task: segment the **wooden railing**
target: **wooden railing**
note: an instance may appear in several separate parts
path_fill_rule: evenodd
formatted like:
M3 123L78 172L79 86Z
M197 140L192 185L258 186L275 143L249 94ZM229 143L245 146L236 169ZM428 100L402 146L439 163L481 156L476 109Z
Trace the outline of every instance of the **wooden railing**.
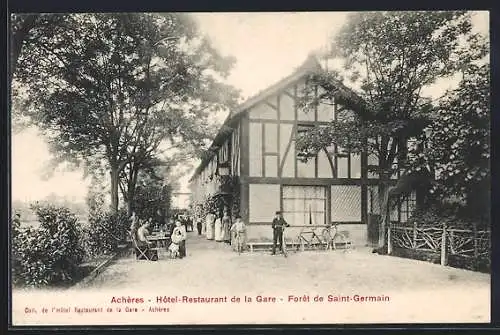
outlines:
M389 254L395 248L401 248L416 251L421 251L434 253L440 255L440 261L441 265L448 265L448 257L455 256L471 259L476 262L482 259L490 259L491 251L491 232L488 230L478 230L474 224L469 228L464 228L448 227L445 223L440 226L418 226L415 222L413 225L401 224L395 224L391 225L388 243Z

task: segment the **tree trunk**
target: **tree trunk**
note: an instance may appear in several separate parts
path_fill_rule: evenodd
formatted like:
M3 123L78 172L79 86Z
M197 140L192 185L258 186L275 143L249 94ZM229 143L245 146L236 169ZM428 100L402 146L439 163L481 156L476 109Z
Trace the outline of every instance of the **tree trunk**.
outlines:
M129 199L127 202L127 215L130 217L132 214L133 209L132 206L132 201Z
M130 187L130 185L129 185L126 192L127 192L127 211L129 216L131 215L133 210L134 210L133 205L135 197L135 187Z
M118 212L119 198L119 171L118 167L115 166L111 166L110 172L111 182L111 209L112 213L114 213Z
M133 208L133 204L135 200L135 193L137 181L138 172L136 167L135 164L130 163L130 171L129 180L127 184L127 200L128 198L127 206L128 214L131 215Z
M387 243L386 238L386 227L388 227L390 219L389 210L389 187L388 180L384 177L382 177L379 184L378 190L380 211L380 224L379 235L378 248L385 248Z
M11 81L16 68L18 58L22 52L23 44L30 32L35 26L38 18L41 14L30 14L25 16L24 20L18 30L14 32L11 36L11 56L10 79Z

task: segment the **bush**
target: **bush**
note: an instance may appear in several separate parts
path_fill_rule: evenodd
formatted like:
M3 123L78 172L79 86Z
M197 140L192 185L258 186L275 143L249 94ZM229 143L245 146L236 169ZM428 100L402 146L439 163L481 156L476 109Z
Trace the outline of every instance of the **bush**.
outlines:
M473 231L474 229L481 230L489 230L489 222L484 220L479 216L471 214L467 207L456 203L442 203L438 205L415 211L407 223L409 225L416 223L419 228L430 227L442 227L443 223L450 229L463 229ZM450 254L448 250L447 263L449 266L476 271L489 272L491 265L491 256L467 257L460 255ZM436 253L419 250L401 249L395 248L393 254L397 256L427 261L435 263L440 263L440 254ZM448 239L448 248L450 243Z
M49 285L67 282L73 279L83 258L84 253L79 243L80 239L78 220L75 214L65 207L58 207L50 205L41 205L37 203L31 206L39 220L40 227L21 229L19 217L13 219L12 233L13 249L13 282L17 284L23 284L31 286Z
M89 226L84 228L83 233L83 242L86 253L90 256L95 256L112 253L117 250L119 243L125 240L128 227L127 213L124 211L120 211L115 214L103 211L91 211L89 215Z
M472 229L474 224L479 229L485 229L489 228L489 222L483 221L480 217L471 216L467 208L458 204L453 203L449 204L444 204L430 206L424 209L415 210L412 215L408 220L407 224L411 224L416 223L420 226L426 226L441 227L445 222L448 227L467 229Z
M20 255L18 250L19 246L16 242L18 239L20 233L21 227L20 214L16 212L11 220L11 230L12 232L11 236L12 240L11 257L11 263L12 279L14 284L19 284L21 281L21 275L23 272L21 265Z

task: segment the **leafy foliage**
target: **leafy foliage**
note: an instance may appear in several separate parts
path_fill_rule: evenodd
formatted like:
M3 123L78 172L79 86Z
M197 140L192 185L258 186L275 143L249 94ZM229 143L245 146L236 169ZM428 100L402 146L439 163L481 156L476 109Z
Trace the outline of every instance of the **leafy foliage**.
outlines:
M11 76L15 72L17 65L19 56L21 55L25 40L40 34L50 35L56 33L59 28L64 26L64 22L60 16L48 14L12 14L10 20L11 31L10 40L11 52L10 56L11 64L10 72Z
M205 216L210 213L214 213L217 214L219 210L220 205L221 205L219 197L210 197L208 198L207 198L203 205L204 212L204 216Z
M473 45L480 45L478 36L471 32L471 16L465 11L427 12L367 12L351 14L333 42L333 55L344 61L345 76L358 85L360 89L357 94L344 88L338 73L320 73L310 77L311 87L318 86L324 88L325 92L316 96L307 93L299 106L308 112L321 101L334 101L355 112L348 117L340 116L327 127L314 129L298 140L298 149L312 157L318 150L335 144L343 146L349 151L358 153L364 151L378 158L378 165L372 168L379 174L380 213L384 213L381 223L383 229L387 222L389 203L389 178L396 171L404 167L406 161L408 140L419 135L424 127L429 123L432 109L431 101L422 95L422 89L434 83L437 79L447 77L460 71L471 62L483 58L488 50L482 47L462 58L464 49ZM386 243L384 235L380 234L379 247Z
M474 224L476 224L478 228L487 228L482 226L480 222L470 220L467 212L464 207L457 203L436 203L423 209L418 209L414 211L412 217L409 218L406 224L411 225L415 223L421 226L428 226L445 225L450 228L471 229Z
M181 146L186 151L196 152L213 131L207 119L210 114L224 109L233 103L237 95L234 89L222 83L220 79L226 76L234 60L220 56L199 34L194 23L188 15L178 13L162 14L51 14L59 21L49 34L45 25L35 26L25 38L23 51L19 58L15 78L29 88L29 108L18 111L42 128L58 161L68 160L77 165L105 161L111 174L111 188L112 210L118 209L118 181L124 168L128 165L131 172L129 187L134 189L137 173L156 159L162 145L170 149Z
M418 134L425 125L431 109L430 101L421 95L422 88L433 83L439 78L450 75L460 69L463 63L449 60L456 58L460 50L459 38L470 34L471 24L468 12L368 12L352 14L334 41L333 55L341 58L344 62L346 74L354 82L358 82L361 89L357 94L345 87L336 73L318 73L310 77L311 87L322 86L326 91L316 97L307 93L300 107L306 110L311 110L321 101L334 101L357 113L348 117L339 116L327 128L311 130L312 139L303 139L299 144L299 149L307 150L313 148L326 147L335 143L347 148L352 152L360 152L366 148L368 152L377 156L381 173L390 177L395 160L401 156L398 151L404 151L407 138ZM485 54L476 54L475 59Z
M19 240L19 236L21 233L21 215L16 211L11 219L11 240L13 241L11 251L11 273L12 279L14 284L18 284L22 278L21 276L23 272L20 253L19 248L19 243L14 242Z
M172 191L170 186L164 185L160 182L149 180L143 180L138 186L132 203L133 208L139 218L144 220L149 219L156 219L158 210L164 215L170 211L171 199L171 195Z
M117 250L119 243L125 240L128 227L127 212L122 210L116 213L112 213L107 211L92 211L89 215L89 226L84 228L82 239L87 256L97 256L105 254L109 254Z
M40 227L21 229L18 217L14 220L12 237L13 247L13 269L14 283L19 283L34 286L46 285L69 282L77 272L78 266L83 258L84 254L79 242L80 238L79 225L76 216L66 208L47 205L34 204L33 208L40 222Z
M491 178L490 167L490 136L489 65L472 65L465 71L464 76L457 89L447 93L438 106L434 111L431 124L427 127L425 135L420 138L419 145L415 146L410 152L409 168L415 170L431 169L435 175L434 189L430 190L443 199L454 197L472 206L471 210L480 212L489 211L489 187Z

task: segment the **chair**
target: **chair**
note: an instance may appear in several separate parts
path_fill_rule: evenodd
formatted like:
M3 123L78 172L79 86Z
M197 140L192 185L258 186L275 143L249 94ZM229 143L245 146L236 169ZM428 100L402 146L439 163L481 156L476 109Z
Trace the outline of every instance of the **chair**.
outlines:
M153 261L157 261L158 259L158 252L159 248L153 248L148 245L143 246L145 247L140 247L138 244L137 240L136 235L135 233L131 233L131 237L132 243L136 252L136 259L141 259L142 257L146 260Z

